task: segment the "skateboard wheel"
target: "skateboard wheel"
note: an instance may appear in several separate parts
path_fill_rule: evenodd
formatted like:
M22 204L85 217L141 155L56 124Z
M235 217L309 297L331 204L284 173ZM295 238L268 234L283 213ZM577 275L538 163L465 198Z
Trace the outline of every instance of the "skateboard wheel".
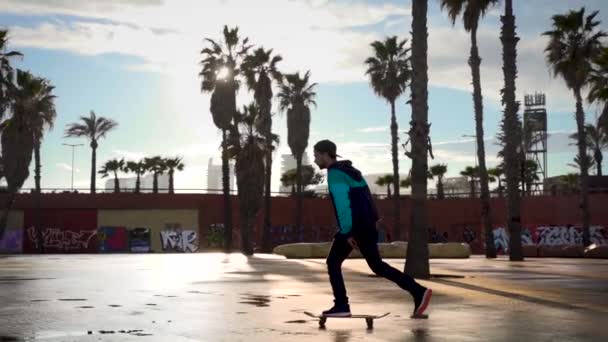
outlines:
M367 318L366 321L368 329L373 329L373 319Z

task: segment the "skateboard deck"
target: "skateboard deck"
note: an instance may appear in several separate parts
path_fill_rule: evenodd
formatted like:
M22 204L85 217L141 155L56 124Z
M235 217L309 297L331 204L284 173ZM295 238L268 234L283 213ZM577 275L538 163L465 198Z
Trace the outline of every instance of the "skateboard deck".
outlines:
M311 317L319 319L319 328L325 328L325 324L328 318L354 318L365 319L367 324L367 329L373 329L374 318L375 319L383 318L391 313L387 312L381 315L365 315L363 314L353 315L346 317L337 317L320 315L316 314L306 311L304 311L304 315L305 314Z

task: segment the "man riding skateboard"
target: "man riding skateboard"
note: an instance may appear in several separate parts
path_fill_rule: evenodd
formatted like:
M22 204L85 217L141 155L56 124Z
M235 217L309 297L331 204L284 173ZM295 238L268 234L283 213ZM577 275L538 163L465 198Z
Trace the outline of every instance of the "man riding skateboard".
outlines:
M329 140L321 140L314 145L314 152L315 162L320 169L327 169L327 178L330 197L338 223L339 230L335 235L327 260L328 273L334 296L334 306L330 309L323 312L323 316L334 317L351 317L349 302L341 270L341 265L354 248L358 248L372 271L376 274L390 280L411 294L414 300L414 311L412 317L418 318L423 317L432 295L432 290L419 284L411 277L383 262L380 256L377 243L378 241L377 226L380 220L372 197L369 188L360 171L353 167L350 160L337 161L337 149L335 144Z

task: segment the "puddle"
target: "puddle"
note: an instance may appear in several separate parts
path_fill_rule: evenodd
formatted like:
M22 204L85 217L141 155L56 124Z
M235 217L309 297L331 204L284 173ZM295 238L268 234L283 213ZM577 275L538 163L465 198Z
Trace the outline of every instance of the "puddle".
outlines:
M268 307L271 300L270 301L270 296L266 295L243 294L243 295L241 299L243 300L238 303L253 305L259 307Z
M46 302L51 300L43 299L37 299L35 300L30 300L30 302Z
M86 309L90 309L95 307L93 306L77 306L79 307L75 307L77 308Z
M113 308L122 307L122 305L116 305L112 304L107 306L111 307L115 307Z
M87 299L71 298L65 298L61 299L57 299L60 301L87 301Z
M157 304L152 303L148 303L145 305L150 306L157 306Z

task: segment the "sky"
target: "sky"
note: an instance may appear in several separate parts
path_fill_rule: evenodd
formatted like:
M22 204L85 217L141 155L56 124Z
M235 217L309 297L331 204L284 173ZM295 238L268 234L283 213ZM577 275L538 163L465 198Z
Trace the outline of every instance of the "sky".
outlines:
M271 48L284 59L277 66L285 73L311 71L311 82L316 82L317 106L311 108L311 131L308 154L317 140L329 138L338 144L338 154L352 161L364 174L392 173L389 124L391 106L371 90L363 61L372 54L371 42L395 35L409 41L411 29L411 1L245 0L1 0L0 5L0 26L9 28L9 49L23 52L24 58L13 62L14 66L49 79L55 87L57 118L54 127L44 137L41 154L43 188L69 188L72 169L72 149L61 144L86 144L75 149L74 184L76 188L89 188L91 151L85 139L64 137L65 127L91 112L118 121L118 127L99 142L97 154L98 167L112 157L133 160L152 155L184 157L185 170L176 174L175 185L178 189L205 189L208 159L219 165L221 132L214 126L209 109L210 95L200 92L200 52L206 45L204 38L219 40L224 25L239 27L239 33L257 47ZM467 63L471 40L458 20L454 26L440 10L439 0L429 0L428 24L429 110L434 157L428 164L447 163L449 177L456 176L466 167L475 165L475 146L473 138L462 136L475 134L470 69ZM537 0L514 3L518 37L518 57L517 99L523 103L524 94L546 92L549 131L548 176L577 171L569 165L576 152L568 137L576 128L574 117L575 104L573 96L561 79L553 77L545 62L543 50L548 40L540 34L551 28L551 16L584 6L589 10L598 10L602 30L608 22L608 2L601 0ZM504 10L501 4L489 11L479 26L478 41L481 58L481 80L484 108L484 132L488 168L498 164L496 138L502 113L499 91L503 85L500 33L500 14ZM286 115L278 112L275 103L273 129L282 138L273 166L273 191L278 189L282 154L291 154L287 142ZM408 92L396 102L400 144L405 141L411 114ZM237 106L243 106L252 100L251 94L243 87L237 97ZM595 122L599 108L585 104L587 122ZM411 164L400 148L400 174L407 174ZM33 162L32 173L23 188L33 188ZM106 181L98 176L98 188Z

